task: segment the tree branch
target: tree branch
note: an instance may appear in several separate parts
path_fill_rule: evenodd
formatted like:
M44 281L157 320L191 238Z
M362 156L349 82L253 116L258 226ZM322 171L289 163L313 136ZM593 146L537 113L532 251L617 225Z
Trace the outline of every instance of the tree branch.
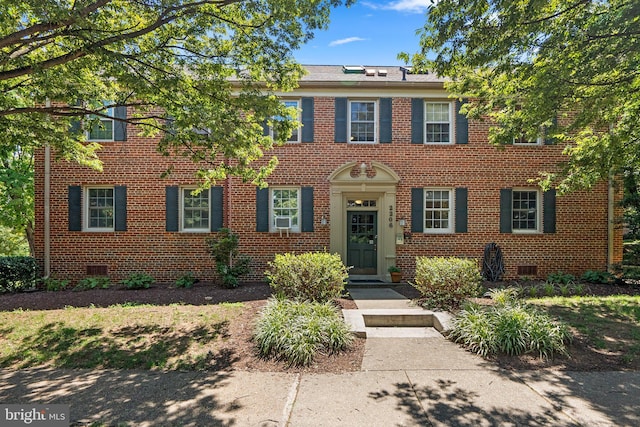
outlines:
M39 23L8 35L0 39L0 48L2 48L16 43L25 37L35 34L47 31L51 31L56 29L71 25L79 18L85 17L111 2L113 0L99 0L94 3L83 8L74 16L66 20L58 22L51 22Z

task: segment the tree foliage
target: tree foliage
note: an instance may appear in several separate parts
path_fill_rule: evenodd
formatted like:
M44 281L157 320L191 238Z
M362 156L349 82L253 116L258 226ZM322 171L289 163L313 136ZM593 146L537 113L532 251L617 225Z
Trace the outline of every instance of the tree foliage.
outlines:
M5 146L0 146L0 246L0 255L24 255L24 242L28 242L28 251L32 256L34 252L33 244L34 228L34 197L33 152L31 147Z
M544 186L555 186L562 191L588 187L612 174L637 173L640 160L640 4L635 0L475 0L463 1L441 0L430 8L426 24L421 32L420 51L412 56L404 53L399 56L421 70L428 69L451 79L447 86L457 96L471 98L465 109L469 117L489 116L494 122L490 130L490 142L497 144L507 144L524 133L532 141L543 131L557 143L566 145L567 162L563 171L542 171L541 182Z
M272 117L286 117L291 115L271 93L293 89L303 70L293 59L292 52L313 36L313 31L327 26L330 9L341 4L341 0L32 0L0 0L0 146L37 148L49 143L58 157L99 169L98 144L85 142L85 132L68 132L73 120L83 119L83 129L88 130L111 106L135 106L137 113L126 118L127 122L140 125L144 135L163 136L159 149L166 155L175 154L189 158L199 165L199 177L207 184L232 174L260 184L276 164L275 158L255 168L252 163L272 147L274 141L263 135L262 124ZM295 125L291 119L273 122L279 139L284 142Z

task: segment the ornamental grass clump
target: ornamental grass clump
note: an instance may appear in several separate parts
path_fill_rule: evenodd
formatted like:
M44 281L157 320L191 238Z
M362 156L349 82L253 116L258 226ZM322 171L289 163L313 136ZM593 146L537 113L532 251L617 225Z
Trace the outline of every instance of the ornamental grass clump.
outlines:
M415 283L411 283L421 294L420 303L424 308L450 310L458 307L469 298L478 296L480 292L481 276L477 265L474 260L451 257L447 258L443 257L416 257Z
M281 297L297 300L303 300L325 302L340 297L345 287L348 277L348 270L338 254L330 254L326 252L309 252L295 255L291 253L276 254L274 261L269 263L269 268L265 273L271 287L275 294Z
M566 354L566 343L570 341L571 336L567 326L553 320L549 316L535 308L516 299L515 292L505 292L501 290L492 295L495 305L491 307L483 307L474 303L468 303L454 318L452 328L448 337L453 341L462 345L469 350L484 357L502 353L513 356L528 353L536 354L541 358L548 358L556 354Z
M306 366L310 364L318 353L323 352L330 354L345 350L350 346L353 340L353 336L342 319L336 307L330 303L325 303L279 299L270 299L262 311L257 323L254 336L259 352L262 357L288 361L289 365L300 366Z

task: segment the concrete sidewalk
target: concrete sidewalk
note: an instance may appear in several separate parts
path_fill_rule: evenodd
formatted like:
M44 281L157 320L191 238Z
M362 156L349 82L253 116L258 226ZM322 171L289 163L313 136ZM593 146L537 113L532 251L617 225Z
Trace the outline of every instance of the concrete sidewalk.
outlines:
M59 403L71 405L72 425L127 426L423 426L576 426L640 426L640 372L512 372L501 370L440 337L415 338L367 338L362 371L342 374L302 374L243 372L154 372L142 371L42 370L0 371L0 403ZM400 302L394 295L393 304Z

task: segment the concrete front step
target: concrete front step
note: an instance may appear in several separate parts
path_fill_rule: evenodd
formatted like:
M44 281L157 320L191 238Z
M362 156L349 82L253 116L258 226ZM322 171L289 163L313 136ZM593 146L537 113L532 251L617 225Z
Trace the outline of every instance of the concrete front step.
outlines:
M344 319L350 329L356 336L363 337L431 337L442 334L446 334L450 328L451 316L444 312L435 312L417 308L402 308L400 309L372 309L342 310Z

